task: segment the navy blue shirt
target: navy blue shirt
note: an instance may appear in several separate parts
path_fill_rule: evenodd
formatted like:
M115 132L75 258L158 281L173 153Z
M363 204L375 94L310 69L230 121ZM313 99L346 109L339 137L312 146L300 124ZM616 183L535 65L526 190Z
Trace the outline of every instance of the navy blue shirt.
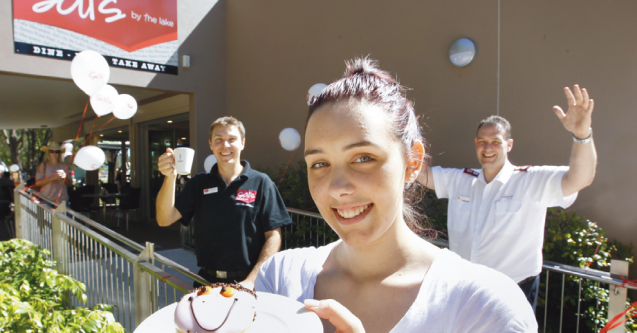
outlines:
M273 230L292 223L281 196L273 181L266 175L252 169L247 161L240 161L244 168L240 175L227 185L219 174L218 165L214 165L209 174L202 173L198 174L185 184L183 191L176 198L175 207L183 217L181 221L182 225L188 225L194 216L196 253L198 266L216 270L231 271L251 270L256 263L265 242L265 232Z

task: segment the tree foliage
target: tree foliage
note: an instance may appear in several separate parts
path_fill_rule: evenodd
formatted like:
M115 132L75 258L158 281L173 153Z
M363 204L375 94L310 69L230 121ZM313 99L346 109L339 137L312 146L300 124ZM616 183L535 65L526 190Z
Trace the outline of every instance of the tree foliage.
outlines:
M38 165L42 160L44 154L40 149L41 146L46 144L52 137L52 130L48 129L22 129L4 130L0 131L0 157L7 165L18 164L22 170L31 176L35 175L35 171Z
M116 322L111 312L112 306L100 304L92 308L78 308L68 305L72 296L85 303L87 298L84 284L67 275L59 274L56 270L52 269L54 262L47 259L50 255L48 251L25 240L13 239L9 241L0 242L0 332L30 332L34 333L55 332L73 332L86 333L90 332L123 333L124 329L120 324Z

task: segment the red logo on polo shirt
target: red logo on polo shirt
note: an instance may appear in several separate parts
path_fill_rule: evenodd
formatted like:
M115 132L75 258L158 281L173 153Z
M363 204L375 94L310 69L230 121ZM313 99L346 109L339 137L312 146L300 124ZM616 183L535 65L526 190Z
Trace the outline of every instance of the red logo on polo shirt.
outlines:
M236 201L238 201L242 202L246 204L250 204L256 201L257 191L247 190L238 190L237 193L236 197Z

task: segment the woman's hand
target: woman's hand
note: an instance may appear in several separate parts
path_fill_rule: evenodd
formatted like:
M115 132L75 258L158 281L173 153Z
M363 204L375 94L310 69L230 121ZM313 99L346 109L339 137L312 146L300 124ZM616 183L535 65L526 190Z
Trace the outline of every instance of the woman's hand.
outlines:
M331 299L323 300L305 299L305 308L316 313L320 318L329 320L329 321L336 329L336 333L364 333L365 331L361 321L346 308L338 302Z
M58 170L56 170L57 179L64 179L66 178L66 174L64 170L62 169Z

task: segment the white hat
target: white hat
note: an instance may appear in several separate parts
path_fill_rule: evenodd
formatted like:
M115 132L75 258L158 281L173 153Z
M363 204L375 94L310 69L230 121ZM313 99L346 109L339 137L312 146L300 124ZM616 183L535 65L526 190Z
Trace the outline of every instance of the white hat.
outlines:
M47 152L50 150L58 151L58 153L62 153L64 152L66 148L64 147L60 147L60 145L56 142L52 140L48 142L48 144L41 147L40 149L45 152Z

